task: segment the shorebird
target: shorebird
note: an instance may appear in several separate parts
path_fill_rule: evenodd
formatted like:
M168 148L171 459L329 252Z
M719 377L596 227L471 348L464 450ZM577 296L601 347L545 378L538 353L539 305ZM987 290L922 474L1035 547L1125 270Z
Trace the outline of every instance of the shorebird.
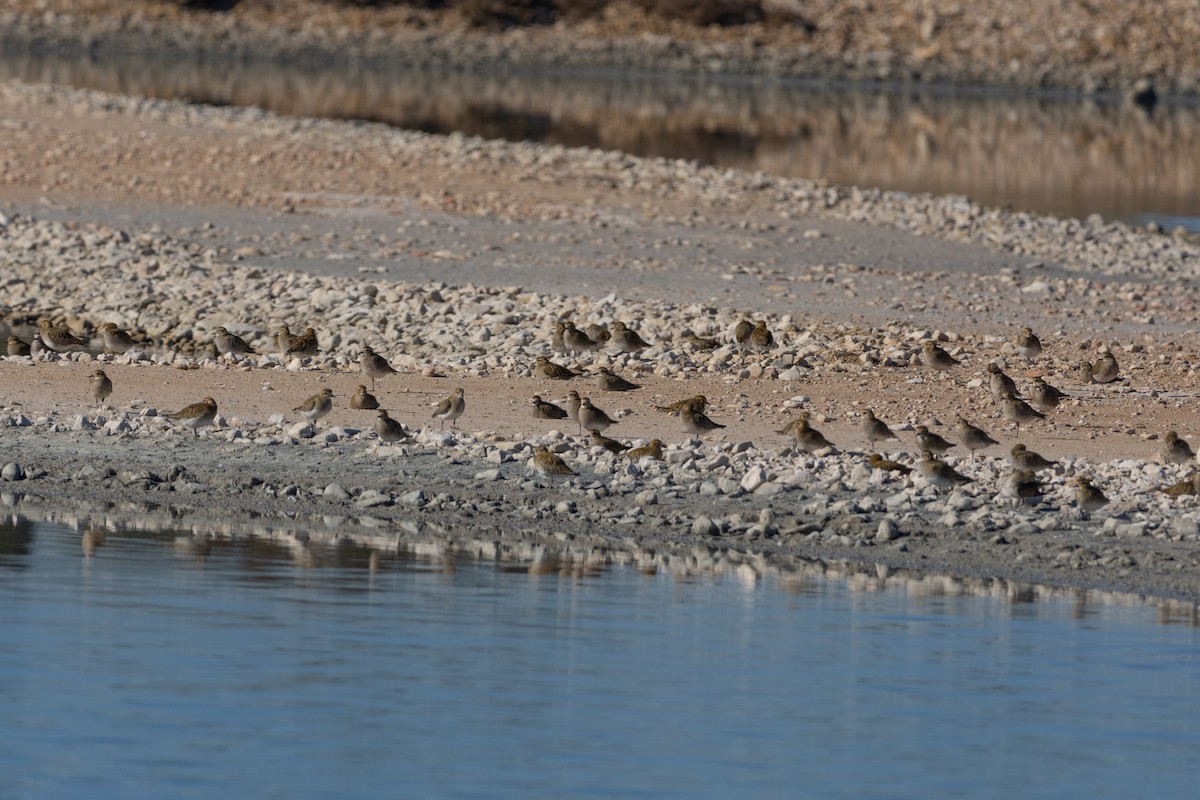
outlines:
M577 474L568 467L561 457L549 451L545 446L537 445L534 449L534 455L531 462L534 469L540 473L547 476L573 475Z
M734 341L740 350L744 352L750 348L750 337L755 327L754 323L747 319L741 319L735 326L733 333Z
M625 450L629 449L629 445L605 436L595 429L589 431L590 440L593 445L599 446L614 454L619 454Z
M802 413L782 429L776 432L785 435L792 435L800 449L811 454L824 449L835 449L834 445L826 439L826 437L809 424L810 415L807 411Z
M650 458L661 461L663 460L663 450L665 445L661 439L653 439L646 445L628 450L624 454L632 461L637 461L644 458Z
M1194 471L1187 478L1169 486L1163 488L1159 490L1166 495L1174 497L1200 494L1200 471Z
M589 323L583 330L591 341L596 344L598 348L602 347L611 340L612 335L608 329L602 325L597 323Z
M1115 358L1110 350L1106 349L1101 352L1101 356L1092 366L1092 379L1098 383L1108 383L1117 379L1119 375L1119 367Z
M290 356L315 356L319 351L318 341L315 330L311 327L307 327L302 335L292 337L286 352Z
M630 328L622 321L617 320L612 323L611 339L610 343L615 346L618 352L629 353L637 353L651 346L634 330Z
M371 379L371 389L373 392L376 378L380 378L399 373L388 362L385 357L377 353L368 345L364 345L360 360L360 364L363 374Z
M1043 495L1042 487L1033 471L1018 468L1014 468L1005 479L1004 491L1026 503L1032 505L1040 501Z
M11 357L22 356L29 356L31 353L30 345L15 335L9 335L7 341L7 355Z
M602 433L610 426L617 422L602 410L592 405L590 399L586 396L581 398L578 413L578 421L582 429L589 431L595 429Z
M567 352L567 348L564 339L564 335L566 328L566 324L561 321L555 323L551 338L551 348L553 352Z
M579 413L581 406L581 399L579 394L576 390L572 390L567 393L565 400L566 411L569 419L576 421L579 426L579 434L582 435L583 428L580 420Z
M597 386L599 390L616 392L631 391L641 388L641 385L633 383L616 374L606 367L600 367L597 372Z
M286 354L292 347L293 343L298 337L291 335L288 325L282 324L277 328L273 338L274 347L276 351L282 354Z
M674 415L678 415L685 409L690 409L702 412L706 410L708 404L705 395L697 395L665 406L654 406L657 411Z
M195 436L199 437L199 429L214 424L217 412L217 402L211 397L205 397L202 401L188 405L179 411L164 415L169 419L192 429Z
M1018 336L1016 342L1017 351L1025 358L1031 361L1037 358L1042 352L1042 344L1030 327L1026 326L1022 330Z
M358 385L355 390L350 399L349 404L352 409L367 410L374 410L379 408L379 404L377 398L369 393L365 385Z
M100 330L106 352L117 354L123 354L136 345L134 339L125 331L121 329L113 322L108 322L101 326Z
M217 326L214 331L213 342L219 354L229 356L257 355L256 351L241 337L228 331L224 326Z
M955 443L950 442L937 433L932 432L924 425L918 425L915 430L919 448L922 451L927 450L934 454L939 456L943 454L953 447Z
M553 380L567 380L578 377L579 373L567 367L552 361L548 358L544 356L537 356L533 373L538 377Z
M1186 464L1195 462L1197 456L1187 441L1179 437L1176 431L1171 430L1166 433L1160 452L1162 462L1170 464Z
M111 380L102 369L97 369L91 375L89 382L89 389L96 402L98 407L102 404L105 399L110 395L113 390L113 385Z
M976 450L985 449L990 446L999 444L999 442L991 438L986 432L972 424L964 418L959 416L956 425L956 431L963 446L969 450L972 463Z
M1006 393L1003 400L1003 415L1005 419L1015 424L1018 432L1022 422L1029 423L1039 420L1045 419L1045 415L1036 410L1024 401L1018 398L1012 393Z
M1077 476L1074 480L1076 487L1075 499L1078 507L1089 514L1098 510L1108 503L1108 498L1101 490L1093 485L1086 476Z
M760 353L767 353L774 346L774 338L772 333L768 329L765 320L759 320L755 324L749 336L749 348L754 351Z
M68 329L55 327L48 319L44 319L39 322L39 337L43 345L54 352L61 353L84 349L88 345L87 341L79 338L72 334Z
M686 329L681 333L681 338L695 349L703 351L715 349L720 346L720 342L716 339L699 336L690 329Z
M877 453L871 453L868 457L868 464L875 469L888 472L897 472L903 475L907 475L911 473L912 469L905 465L895 461L886 459Z
M410 436L400 423L391 418L387 410L379 409L374 425L375 431L381 440L387 443L393 443L408 440Z
M556 420L568 418L568 414L566 410L552 403L543 400L540 395L533 395L529 400L532 410L533 418L540 419Z
M1052 410L1058 406L1062 400L1071 397L1050 384L1040 377L1034 377L1034 384L1030 393L1030 401L1034 408L1044 413Z
M1013 445L1010 453L1013 466L1017 469L1035 472L1040 470L1054 467L1058 462L1047 459L1034 451L1028 450L1025 444L1019 443Z
M707 416L704 412L697 410L693 407L686 407L680 411L679 416L686 432L702 437L717 430L725 428L727 426L716 422Z
M925 340L923 347L923 362L925 366L936 371L946 371L961 363L961 362L931 340Z
M568 321L564 323L563 340L564 348L570 352L590 352L598 349L599 345L595 342L584 332L578 329L573 323Z
M861 425L863 433L867 440L869 448L879 441L898 440L898 438L886 423L876 417L873 411L869 409L864 412Z
M464 388L457 388L453 395L441 401L431 416L441 420L440 430L444 430L444 423L449 419L452 423L452 427L456 427L456 421L465 411Z
M928 451L923 451L921 459L918 463L918 470L922 477L933 486L940 488L954 488L974 481L972 479L960 473L947 463L935 457Z
M331 388L325 388L320 392L311 396L293 410L301 413L305 418L314 423L332 410L332 400L334 396Z
M996 363L988 363L987 370L989 374L989 388L996 402L1003 402L1006 394L1011 394L1014 396L1018 395L1016 383L1007 375L1002 370Z

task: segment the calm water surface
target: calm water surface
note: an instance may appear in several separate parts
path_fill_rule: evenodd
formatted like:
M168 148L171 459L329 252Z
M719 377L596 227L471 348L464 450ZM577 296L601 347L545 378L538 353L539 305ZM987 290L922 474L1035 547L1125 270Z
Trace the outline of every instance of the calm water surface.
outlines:
M998 797L1194 797L1200 770L1200 634L1190 625L1158 624L1150 606L1094 606L1068 602L1014 603L995 598L917 596L901 591L859 592L842 582L712 577L688 581L616 567L585 578L539 575L496 563L377 554L358 547L283 546L248 540L201 545L174 535L109 534L103 546L82 548L80 532L50 525L0 526L0 715L6 735L0 753L0 797L334 797Z

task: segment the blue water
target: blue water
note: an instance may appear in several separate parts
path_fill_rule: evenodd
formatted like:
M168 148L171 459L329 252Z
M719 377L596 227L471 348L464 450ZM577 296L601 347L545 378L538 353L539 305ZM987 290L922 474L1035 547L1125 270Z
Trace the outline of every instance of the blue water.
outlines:
M1200 781L1200 633L1191 626L1157 624L1155 608L1051 602L1015 604L993 597L918 597L900 590L856 592L842 582L703 578L686 581L617 567L587 578L527 574L508 565L463 560L434 563L389 554L372 566L368 551L357 547L283 547L249 540L183 547L174 535L116 535L87 555L76 531L41 524L0 530L0 797L377 797L664 798L1195 797Z

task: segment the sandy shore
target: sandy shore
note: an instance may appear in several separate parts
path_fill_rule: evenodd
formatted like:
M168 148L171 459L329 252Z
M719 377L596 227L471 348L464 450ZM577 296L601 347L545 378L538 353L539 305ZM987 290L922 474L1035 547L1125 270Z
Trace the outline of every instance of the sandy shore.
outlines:
M1196 287L1200 248L1186 237L983 209L962 198L908 197L596 152L417 135L369 125L282 119L254 111L206 108L10 84L0 87L0 118L7 120L0 253L8 270L0 305L18 336L44 316L91 338L109 320L146 337L145 347L121 357L78 354L59 360L0 360L0 461L19 465L1 485L3 501L17 509L91 507L104 520L157 507L196 526L252 515L398 542L421 536L589 542L610 550L698 547L755 559L836 559L897 569L1200 598L1200 508L1195 497L1170 498L1155 491L1185 476L1191 467L1157 463L1164 432L1193 433L1197 392ZM950 457L975 483L951 492L866 468L859 417L870 407L901 437L880 447L912 465L915 424L952 433L955 414L967 415L1001 441L972 462L957 448ZM574 387L620 420L608 433L627 442L666 441L667 461L634 463L589 445L573 426L532 419L529 395L558 399ZM985 380L987 363L1000 363L1024 390L1040 375L1075 396L1047 418L1017 431L1002 418ZM380 381L379 401L416 436L405 446L378 443L368 413L346 408L363 343L385 353L403 373ZM318 328L323 353L307 361L264 355L239 364L213 360L204 353L216 325L226 325L268 352L271 331L280 323ZM553 354L552 326L562 318L607 325L625 320L653 344L641 354ZM1018 440L1061 462L1043 475L1045 498L1031 506L1005 494L1006 450ZM604 365L643 385L635 393L602 393L591 376L559 383L533 375L538 354L587 370ZM723 429L702 441L653 406L704 393ZM779 430L804 409L838 447L837 453L801 454ZM197 438L160 416L207 395L217 398L221 419ZM733 324L745 316L766 319L777 340L769 353L744 355L728 344ZM1124 379L1111 384L1082 384L1075 368L1104 347L1118 355ZM539 477L527 464L537 442L557 450L579 474L564 481ZM1089 516L1076 508L1070 481L1077 473L1093 476L1113 502ZM333 412L308 431L292 408L327 385L339 396ZM456 430L439 431L430 406L460 385L469 405ZM99 360L117 385L106 409L86 397L86 377ZM918 354L934 338L965 363L949 373L930 372ZM1046 354L1027 363L1011 344L1023 324L1043 335ZM679 338L685 327L723 342L712 353L693 350Z

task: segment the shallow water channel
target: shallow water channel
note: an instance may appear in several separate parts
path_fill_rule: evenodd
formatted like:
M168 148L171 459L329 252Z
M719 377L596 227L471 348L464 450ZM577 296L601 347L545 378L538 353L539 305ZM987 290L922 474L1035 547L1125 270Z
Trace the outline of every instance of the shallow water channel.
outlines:
M1149 109L1123 101L940 90L910 91L831 90L795 83L691 80L686 77L616 73L539 73L393 69L218 59L156 58L133 55L65 55L33 51L11 44L0 46L0 79L63 84L118 93L223 105L256 106L289 115L380 121L400 128L625 151L636 155L694 159L707 164L865 187L968 196L988 205L1074 217L1098 213L1107 218L1200 230L1200 104L1161 102Z
M1151 603L1103 604L1086 593L948 594L928 589L937 582L897 583L780 574L651 572L620 566L540 574L529 565L427 553L244 538L204 540L177 532L106 532L19 520L0 524L0 714L6 734L0 757L4 797L211 797L222 790L258 797L887 797L1193 797L1200 772L1200 635L1194 614L1174 615Z

